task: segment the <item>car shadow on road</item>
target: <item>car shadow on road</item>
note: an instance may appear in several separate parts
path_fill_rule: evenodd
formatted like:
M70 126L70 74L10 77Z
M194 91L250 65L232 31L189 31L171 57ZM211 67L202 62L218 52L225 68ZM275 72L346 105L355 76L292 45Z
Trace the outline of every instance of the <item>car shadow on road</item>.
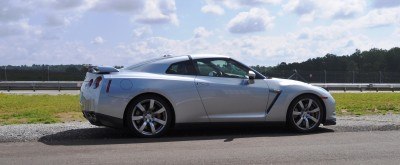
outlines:
M296 133L291 130L279 125L266 126L265 124L234 124L226 125L204 124L199 125L181 125L172 129L164 136L157 138L142 138L134 136L127 129L116 129L104 127L86 128L69 130L41 137L38 141L48 145L96 145L119 144L146 143L167 142L186 141L209 140L221 140L224 142L230 142L236 139L241 138L266 137L293 136L300 136L304 135L325 133L330 132L335 132L331 129L325 128L318 128L315 132L306 134L302 133Z

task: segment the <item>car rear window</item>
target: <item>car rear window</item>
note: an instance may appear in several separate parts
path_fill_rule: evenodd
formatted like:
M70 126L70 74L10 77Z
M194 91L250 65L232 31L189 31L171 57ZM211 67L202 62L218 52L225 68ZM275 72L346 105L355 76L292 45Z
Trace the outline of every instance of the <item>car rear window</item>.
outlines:
M189 61L185 61L181 62L178 62L170 65L170 66L166 71L167 74L172 74L189 75L195 75L195 70L191 62Z

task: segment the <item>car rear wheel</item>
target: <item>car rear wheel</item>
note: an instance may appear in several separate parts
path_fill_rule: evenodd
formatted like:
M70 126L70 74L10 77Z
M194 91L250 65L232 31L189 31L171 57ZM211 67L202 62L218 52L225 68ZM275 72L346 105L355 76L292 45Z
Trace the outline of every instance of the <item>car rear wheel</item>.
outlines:
M303 95L293 100L290 106L289 107L287 115L287 121L290 127L299 132L305 132L303 133L315 131L319 126L322 120L324 114L324 110L322 104L316 96L310 95Z
M157 137L162 135L169 129L171 122L171 108L167 102L160 97L150 95L148 96L141 97L137 99L128 107L127 122L128 126L133 133L141 137Z

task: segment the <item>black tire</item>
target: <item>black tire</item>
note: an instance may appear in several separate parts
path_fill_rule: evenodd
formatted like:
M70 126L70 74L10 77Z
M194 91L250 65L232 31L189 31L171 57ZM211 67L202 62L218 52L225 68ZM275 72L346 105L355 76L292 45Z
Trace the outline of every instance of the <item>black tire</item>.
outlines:
M170 128L173 116L172 109L168 101L161 97L156 95L144 95L140 96L128 105L125 120L127 126L132 133L137 136L142 137L159 137L165 134ZM153 108L150 108L151 104L151 100L153 100ZM159 111L163 111L162 113L156 113ZM143 119L138 119L141 115ZM164 126L161 121L165 121ZM162 106L165 110L165 111L162 110ZM142 107L138 104L140 103ZM145 111L141 110L144 109ZM145 127L142 129L140 128Z
M312 95L301 95L293 100L290 105L287 111L287 113L286 122L289 127L294 130L301 133L307 133L315 131L319 126L322 122L325 111L324 107L321 102L316 96ZM309 106L310 101L308 100L312 100L311 103L313 103ZM303 109L302 107L301 105L303 105ZM319 111L316 110L319 109Z

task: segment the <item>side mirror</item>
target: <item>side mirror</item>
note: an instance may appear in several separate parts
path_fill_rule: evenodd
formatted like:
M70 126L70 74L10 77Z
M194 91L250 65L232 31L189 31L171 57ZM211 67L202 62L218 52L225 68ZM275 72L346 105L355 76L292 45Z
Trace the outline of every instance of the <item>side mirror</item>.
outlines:
M254 80L256 76L256 74L252 71L250 70L248 73L248 77L250 80Z
M247 81L248 84L254 84L254 80L256 76L256 74L254 72L250 70L247 75L248 80Z

